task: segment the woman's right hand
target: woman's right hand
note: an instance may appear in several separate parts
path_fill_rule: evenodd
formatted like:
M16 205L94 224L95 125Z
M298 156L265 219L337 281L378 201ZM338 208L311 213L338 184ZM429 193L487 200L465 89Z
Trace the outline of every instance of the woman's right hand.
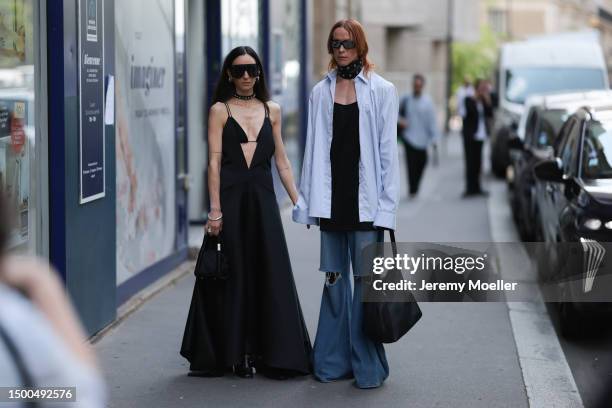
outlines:
M222 225L223 221L222 219L215 221L208 219L208 220L205 226L205 231L208 235L215 236L219 235L222 229ZM223 215L220 211L212 211L209 215L210 218L217 218Z

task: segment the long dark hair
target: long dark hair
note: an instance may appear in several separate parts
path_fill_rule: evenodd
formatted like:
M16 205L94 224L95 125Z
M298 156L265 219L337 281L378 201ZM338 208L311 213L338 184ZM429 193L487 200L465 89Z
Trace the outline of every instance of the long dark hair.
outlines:
M255 94L258 99L264 102L270 101L270 96L266 84L265 73L260 58L254 49L248 46L239 46L229 52L224 61L216 87L213 96L212 103L221 102L225 102L233 96L235 89L233 82L228 81L228 77L227 77L229 69L235 59L242 55L249 55L254 58L259 68L259 79L255 82L254 89Z

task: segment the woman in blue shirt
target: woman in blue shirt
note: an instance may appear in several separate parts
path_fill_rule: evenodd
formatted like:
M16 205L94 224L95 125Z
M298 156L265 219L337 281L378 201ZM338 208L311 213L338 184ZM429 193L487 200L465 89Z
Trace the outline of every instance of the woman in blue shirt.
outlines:
M395 229L395 215L399 198L399 175L396 137L397 131L398 98L395 86L372 71L373 66L368 57L368 45L362 26L356 20L341 20L332 27L327 42L328 52L332 55L327 76L315 86L310 94L308 128L298 201L293 210L293 221L305 224L319 225L321 232L321 252L320 269L326 276L316 339L313 354L314 375L319 381L328 382L346 378L355 378L355 385L360 388L374 388L380 386L388 375L389 370L382 344L371 341L362 331L361 275L360 254L366 245L382 240L382 229ZM351 263L355 284L351 292L350 276Z

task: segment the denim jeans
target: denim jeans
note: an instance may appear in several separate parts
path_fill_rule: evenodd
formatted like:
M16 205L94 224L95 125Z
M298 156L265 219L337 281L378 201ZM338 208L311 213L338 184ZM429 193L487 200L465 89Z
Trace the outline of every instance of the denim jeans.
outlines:
M383 345L372 341L363 333L362 322L361 283L359 278L361 274L361 249L382 238L382 232L372 231L328 232L321 231L321 256L320 271L340 273L332 284L326 279L323 291L318 326L313 353L314 377L322 382L327 382L354 377L356 386L360 388L374 388L380 386L388 376L389 370ZM350 277L351 263L354 277L354 290L351 290L351 281Z

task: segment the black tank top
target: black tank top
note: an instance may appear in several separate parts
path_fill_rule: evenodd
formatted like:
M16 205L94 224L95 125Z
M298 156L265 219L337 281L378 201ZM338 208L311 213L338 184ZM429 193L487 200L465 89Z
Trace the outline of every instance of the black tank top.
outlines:
M331 219L320 218L320 230L325 231L345 231L370 230L374 229L372 222L359 222L359 170L360 152L359 129L359 111L357 102L346 105L334 103L333 120L333 135L330 152L332 180L331 213Z

